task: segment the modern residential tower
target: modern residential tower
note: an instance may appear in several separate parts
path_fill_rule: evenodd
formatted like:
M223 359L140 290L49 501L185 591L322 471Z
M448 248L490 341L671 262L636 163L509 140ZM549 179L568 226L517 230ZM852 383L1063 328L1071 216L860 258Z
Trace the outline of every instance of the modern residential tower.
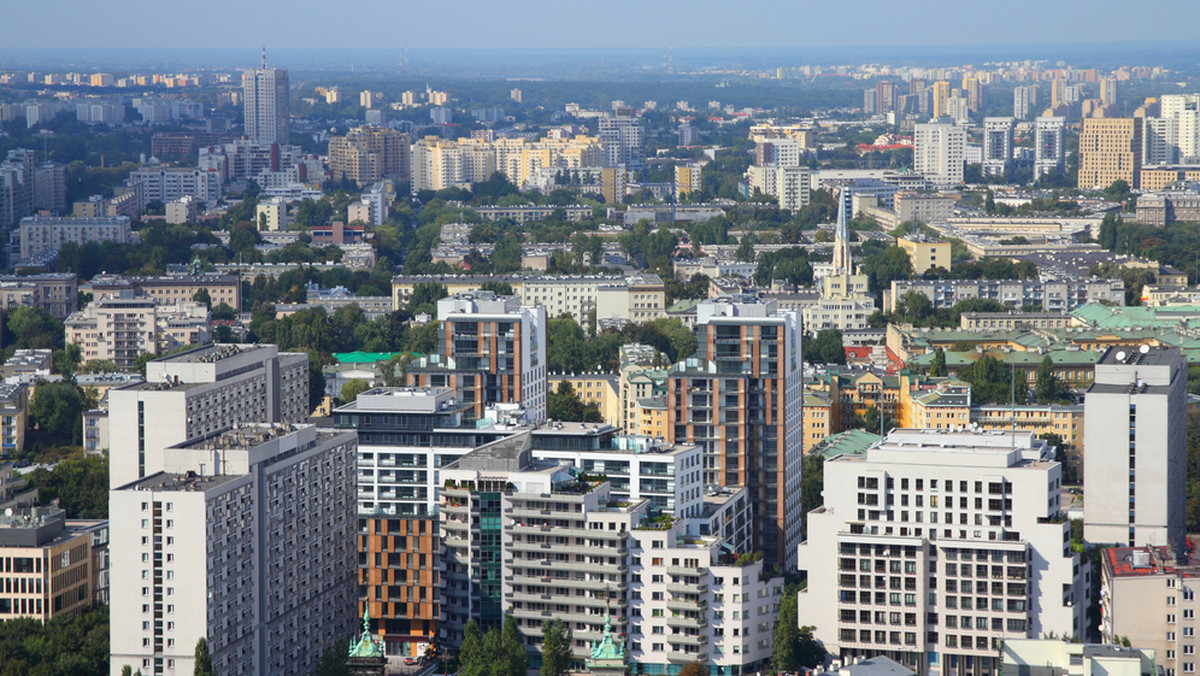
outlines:
M290 143L290 115L288 70L266 67L265 49L261 68L244 70L242 78L246 136L253 142L266 145L277 144L284 145Z

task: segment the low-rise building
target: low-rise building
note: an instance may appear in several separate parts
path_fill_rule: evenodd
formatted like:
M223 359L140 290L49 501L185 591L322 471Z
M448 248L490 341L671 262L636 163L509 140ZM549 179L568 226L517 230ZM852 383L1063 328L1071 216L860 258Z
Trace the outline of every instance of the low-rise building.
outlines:
M197 293L203 290L208 295L210 306L214 308L224 303L235 310L241 310L241 289L238 274L180 274L180 275L143 276L98 275L92 279L89 285L94 297L105 295L116 295L125 290L132 290L138 294L154 298L162 304L171 304L194 300Z
M919 293L931 301L935 309L949 308L959 301L969 298L985 298L1019 309L1029 305L1041 311L1059 313L1073 310L1087 303L1107 303L1124 306L1125 296L1124 282L1119 279L1091 278L1066 278L1045 281L1035 280L893 280L890 289L883 292L884 312L895 312L896 304L908 293Z
M1131 645L1153 651L1164 676L1180 676L1194 671L1199 641L1192 623L1197 611L1196 595L1200 588L1200 566L1188 559L1177 558L1168 546L1152 547L1116 547L1103 550L1100 557L1101 567L1100 629L1103 640L1113 643L1127 638Z
M63 245L69 242L77 244L106 241L124 244L132 241L130 219L126 216L87 218L35 216L22 218L19 227L12 232L11 239L12 251L15 262L31 263L46 257L55 257Z
M916 235L897 238L897 245L905 251L909 256L915 275L922 275L928 270L936 267L951 271L951 244L947 241Z
M66 343L80 346L82 361L101 360L112 361L122 368L131 368L140 356L147 353L165 354L188 345L199 345L209 342L210 334L208 307L202 303L183 301L172 304L160 304L155 298L135 296L130 290L115 296L102 296L64 321Z
M75 273L42 273L31 275L0 275L0 307L9 310L19 307L36 307L44 310L60 322L77 309L78 297L78 281Z
M9 457L21 454L24 449L29 403L29 388L24 384L1 384L0 389L0 457Z
M615 374L601 373L579 374L561 374L551 373L548 377L548 386L551 393L556 392L560 383L565 382L570 385L583 404L595 404L598 408L603 421L615 427L620 425L619 377Z
M0 560L6 563L0 574L0 585L5 591L0 594L0 621L26 617L44 622L58 615L75 613L93 606L98 580L93 568L92 527L106 522L89 522L85 525L68 525L65 511L56 507L26 507L0 515Z
M1103 644L1076 643L1065 638L1052 638L1009 639L1005 641L1001 653L1001 670L1036 676L1049 676L1056 673L1065 676L1097 676L1104 674L1115 676L1156 676L1167 673L1162 670L1161 653L1155 650L1138 647L1126 647L1115 643Z
M960 314L960 328L967 330L992 329L1018 330L1025 329L1041 329L1048 328L1061 329L1076 325L1071 314L1063 312L1010 312L969 312Z

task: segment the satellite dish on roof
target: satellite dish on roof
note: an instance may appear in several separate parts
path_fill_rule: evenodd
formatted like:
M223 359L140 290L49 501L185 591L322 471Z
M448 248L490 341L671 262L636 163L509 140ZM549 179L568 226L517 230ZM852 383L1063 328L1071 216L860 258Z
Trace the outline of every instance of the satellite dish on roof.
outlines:
M9 517L13 516L14 512L12 508L11 507L5 509L5 517Z
M1146 354L1150 351L1150 347L1148 344L1144 344L1139 347L1139 349L1140 353L1145 354Z
M1115 356L1118 361L1124 361L1126 357L1126 355L1125 351L1118 351Z

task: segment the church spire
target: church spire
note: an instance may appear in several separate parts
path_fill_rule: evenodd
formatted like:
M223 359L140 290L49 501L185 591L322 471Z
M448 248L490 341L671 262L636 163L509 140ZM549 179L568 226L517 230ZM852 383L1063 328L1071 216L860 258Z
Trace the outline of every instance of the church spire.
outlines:
M833 274L853 274L853 265L850 253L849 236L846 209L846 201L849 196L847 189L843 187L838 192L838 206L832 264Z

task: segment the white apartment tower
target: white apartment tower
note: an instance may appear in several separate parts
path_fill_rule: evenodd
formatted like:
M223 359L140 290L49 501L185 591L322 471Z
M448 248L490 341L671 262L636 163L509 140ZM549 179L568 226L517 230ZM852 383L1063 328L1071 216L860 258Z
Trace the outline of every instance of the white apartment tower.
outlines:
M604 167L623 167L630 171L640 171L644 162L644 131L635 118L624 116L609 116L598 119L598 135L604 152Z
M899 429L861 455L845 455L827 460L824 469L824 505L809 513L806 539L799 549L799 568L808 572L810 585L799 596L799 623L815 625L817 637L829 651L844 658L884 655L924 675L935 670L946 676L979 676L998 673L997 654L1004 639L1036 637L1052 632L1066 636L1083 636L1087 593L1086 572L1068 546L1070 531L1060 503L1061 465L1053 460L1054 450L1031 433Z
M986 117L984 121L983 152L982 173L987 176L1004 176L1010 166L1013 154L1013 117Z
M1037 117L1034 124L1035 140L1034 179L1056 171L1063 171L1065 167L1065 151L1064 147L1065 117Z
M1029 119L1030 115L1036 110L1038 103L1039 85L1022 85L1014 88L1013 117L1019 120L1024 120Z
M218 431L234 424L253 422L296 423L307 419L308 410L308 355L303 353L280 353L275 345L212 344L146 363L146 382L109 390L110 449L110 489L165 470L163 449L186 440Z
M963 183L963 176L967 135L965 128L945 119L915 125L914 136L914 171L925 176L932 186L941 187L956 185Z
M200 638L206 638L216 673L260 675L307 673L325 651L353 632L355 621L355 460L357 441L353 432L322 431L311 425L249 424L190 440L166 450L166 470L110 490L111 615L117 630L111 634L110 674L117 676L126 664L146 675L180 676L193 673L195 645Z
M1177 349L1111 347L1096 365L1094 381L1086 393L1084 435L1087 451L1084 469L1086 496L1084 511L1084 536L1088 542L1134 546L1166 546L1177 552L1183 552L1185 534L1185 507L1187 362Z
M1162 96L1160 100L1160 117L1147 119L1144 137L1146 164L1194 163L1200 160L1200 94L1175 94Z
M283 69L266 68L265 53L262 68L244 70L242 78L244 103L245 127L245 134L253 142L266 145L275 144L285 145L290 143L290 120L288 71Z

